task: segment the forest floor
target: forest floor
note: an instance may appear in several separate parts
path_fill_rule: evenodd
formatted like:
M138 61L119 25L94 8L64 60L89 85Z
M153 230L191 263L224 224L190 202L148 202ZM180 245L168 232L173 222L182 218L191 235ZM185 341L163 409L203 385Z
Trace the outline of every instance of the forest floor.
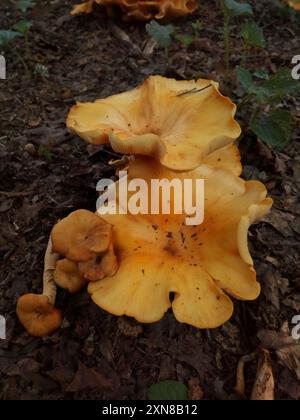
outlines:
M235 302L234 317L222 327L211 331L203 331L178 323L170 312L156 324L140 325L126 318L118 318L103 311L92 303L86 291L73 296L59 290L57 306L63 310L64 318L63 327L48 339L33 338L26 333L16 317L15 308L18 297L26 292L40 292L44 254L50 231L55 222L79 207L94 210L97 197L95 187L99 179L113 174L108 162L114 155L108 147L90 147L67 131L65 124L67 112L76 101L90 101L134 87L151 74L165 74L164 53L152 45L143 24L125 23L119 18L110 20L102 9L88 16L70 17L70 1L39 1L39 6L25 15L34 22L29 41L30 51L25 59L31 70L38 63L44 66L44 73L28 76L20 59L15 52L24 57L24 43L21 38L7 55L7 81L0 80L0 247L1 264L0 277L0 313L7 319L7 340L0 340L0 399L144 399L149 386L163 379L174 379L188 384L191 398L218 399L239 399L234 391L236 367L240 358L262 347L270 350L275 378L277 399L300 399L300 344L286 346L293 316L300 314L300 209L299 205L300 187L300 106L299 97L292 99L295 120L298 124L293 141L282 153L276 153L247 132L241 139L240 146L245 167L244 177L262 179L274 200L273 210L263 222L251 228L250 244L262 290L260 298L254 302ZM203 25L198 37L187 49L176 42L171 49L172 64L166 75L186 79L203 77L220 81L226 93L237 101L239 91L224 86L223 44L221 36L222 14L213 1L204 0L199 12L175 23L183 33L192 33L192 22L199 18ZM253 52L249 58L249 68L273 72L280 67L291 67L291 58L300 52L300 25L287 11L280 11L273 1L250 1L264 29L268 44L267 50ZM9 29L22 16L9 1L0 4L0 29ZM249 397L256 373L256 362L246 367L246 396ZM232 67L240 63L242 45L233 41ZM129 36L130 41L125 39L124 32Z

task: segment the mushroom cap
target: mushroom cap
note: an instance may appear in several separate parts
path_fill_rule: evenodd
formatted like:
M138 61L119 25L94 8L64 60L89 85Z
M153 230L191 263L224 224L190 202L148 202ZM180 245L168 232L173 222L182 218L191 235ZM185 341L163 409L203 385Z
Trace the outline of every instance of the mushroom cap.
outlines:
M93 259L97 254L105 252L109 247L112 237L112 226L96 214L86 210L79 210L74 212L54 226L51 235L53 246L53 251L65 257L69 260L76 262L83 262Z
M234 175L239 176L242 174L242 170L241 157L238 147L234 144L227 145L223 148L219 149L214 152L210 154L204 159L203 164L213 167L217 169L222 169L231 171Z
M239 137L241 130L239 125L234 118L236 106L219 92L217 83L209 80L201 79L197 81L179 81L158 76L152 76L140 86L130 91L95 101L94 103L79 103L71 108L67 120L68 128L90 143L95 144L110 143L115 151L124 154L132 154L152 156L163 165L174 170L183 170L187 171L198 167L208 155L217 150L231 144Z
M197 9L197 0L90 0L82 4L75 6L71 14L75 15L79 13L90 13L92 10L92 5L94 2L108 8L115 5L119 6L124 13L126 19L134 19L144 21L153 19L172 18L183 16L193 12Z
M72 261L66 259L62 259L57 262L56 267L54 274L54 279L56 284L60 287L68 290L71 294L76 293L80 291L84 286L86 282L79 272L78 264Z
M42 337L50 335L58 329L60 328L63 319L60 311L53 306L49 301L48 297L44 295L27 294L20 297L17 303L17 307L16 312L21 323L30 335L37 337Z
M243 300L253 300L260 294L260 288L248 248L247 237L248 227L267 213L272 204L272 200L266 197L266 189L262 183L254 181L244 181L228 170L202 165L191 172L175 174L178 179L205 179L205 218L203 224L192 226L185 225L185 214L155 215L109 215L103 216L108 222L114 224L113 239L119 264L119 271L113 276L94 283L90 283L88 289L95 303L112 314L132 316L142 323L155 322L162 318L165 312L171 307L177 320L201 328L214 328L220 326L232 316L233 304L228 295ZM174 179L174 172L170 171L151 158L139 157L130 164L128 179L143 178L150 187L151 179ZM172 303L169 296L171 291L176 295Z
M103 255L99 255L90 261L84 262L79 263L78 266L81 276L88 281L97 281L102 279L105 277L114 275L118 269L118 264L117 259L114 252L113 245L114 244L110 244L108 251Z

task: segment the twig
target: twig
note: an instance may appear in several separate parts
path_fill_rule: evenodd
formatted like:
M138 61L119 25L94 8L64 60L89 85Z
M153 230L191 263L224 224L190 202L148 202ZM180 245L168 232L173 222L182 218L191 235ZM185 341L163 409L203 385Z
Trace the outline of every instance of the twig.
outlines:
M213 85L211 84L209 84L209 85L203 88L199 89L196 88L196 87L190 90L184 91L185 92L181 92L175 96L179 97L182 96L189 94L195 93L199 93L207 89Z
M11 198L24 197L29 195L35 192L33 191L35 190L29 190L31 191L12 192L0 191L0 195L3 195L9 198Z

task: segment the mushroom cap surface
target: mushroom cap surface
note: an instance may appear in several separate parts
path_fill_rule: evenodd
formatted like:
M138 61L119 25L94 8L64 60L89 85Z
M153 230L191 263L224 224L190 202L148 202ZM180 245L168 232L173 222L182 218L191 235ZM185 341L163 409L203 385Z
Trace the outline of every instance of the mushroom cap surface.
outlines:
M196 168L212 153L232 143L240 136L241 130L239 125L234 118L237 106L228 98L223 96L219 91L217 83L210 80L200 79L196 81L179 81L158 76L151 76L140 86L132 90L90 103L79 103L71 108L67 120L67 127L86 141L93 144L101 144L110 143L115 151L124 154L144 155L153 157L163 165L173 170L186 171Z
M205 216L203 224L192 226L185 225L186 215L172 213L168 215L163 214L113 215L101 216L114 225L113 240L120 268L115 275L94 283L90 283L88 289L94 302L102 308L115 315L128 315L144 323L159 321L171 306L175 316L181 322L200 328L214 328L220 326L232 316L233 304L229 296L243 300L252 300L257 298L260 292L260 285L257 281L252 259L248 247L248 229L250 225L264 216L272 206L272 199L266 198L267 192L262 183L255 181L244 181L227 169L202 165L193 171L175 174L178 179L205 179ZM139 157L129 165L129 179L140 178L151 184L151 179L166 179L170 181L174 179L174 173L151 158ZM174 301L170 300L170 293L174 293Z
M20 297L17 303L17 314L21 323L30 335L37 337L42 337L50 335L60 328L62 321L62 317L61 312L50 303L48 297L44 295L27 294Z
M86 282L79 272L78 264L72 261L66 259L62 259L57 262L56 267L54 274L54 279L56 284L60 287L68 290L71 294L76 293L80 291L84 286Z
M105 252L109 247L112 237L112 226L101 218L96 214L86 210L77 210L55 225L52 231L51 235L53 246L53 251L63 256L69 260L76 262L83 262L93 259L97 254Z

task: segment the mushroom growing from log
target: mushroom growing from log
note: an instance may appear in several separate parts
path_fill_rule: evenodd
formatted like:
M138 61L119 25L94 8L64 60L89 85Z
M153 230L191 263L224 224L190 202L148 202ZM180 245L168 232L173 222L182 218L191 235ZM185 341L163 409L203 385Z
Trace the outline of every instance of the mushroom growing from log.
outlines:
M60 256L52 251L52 240L50 238L45 255L45 262L43 278L43 291L41 295L35 294L27 294L22 296L18 299L16 312L21 323L30 335L40 337L50 335L60 327L62 323L62 316L60 311L55 308L56 291L56 287L53 276L56 264Z
M124 19L129 20L134 19L142 21L145 21L153 19L161 19L165 18L170 19L187 15L193 12L197 9L197 0L91 0L73 7L72 15L83 13L91 13L93 8L94 3L105 6L109 10L114 6L119 7L124 14Z
M153 157L169 169L188 171L197 167L212 153L232 143L240 136L241 130L239 125L234 118L236 107L229 98L224 97L219 91L217 82L201 79L197 81L179 81L158 76L152 76L139 87L130 91L99 100L93 103L78 103L70 110L67 120L67 127L86 141L93 144L101 144L110 143L115 151L124 154L146 155Z

